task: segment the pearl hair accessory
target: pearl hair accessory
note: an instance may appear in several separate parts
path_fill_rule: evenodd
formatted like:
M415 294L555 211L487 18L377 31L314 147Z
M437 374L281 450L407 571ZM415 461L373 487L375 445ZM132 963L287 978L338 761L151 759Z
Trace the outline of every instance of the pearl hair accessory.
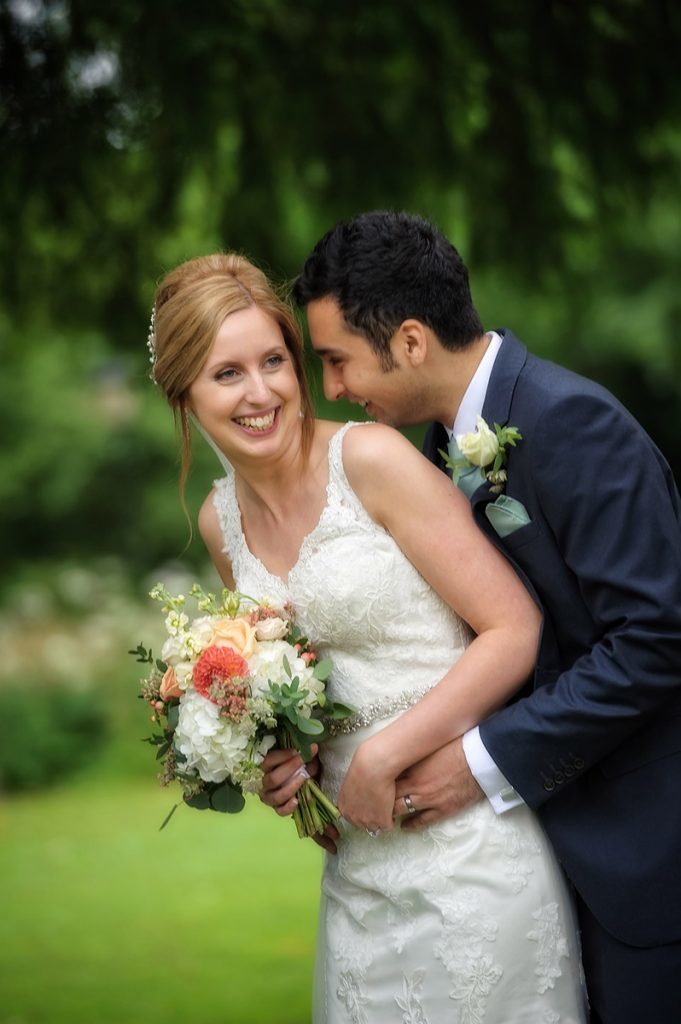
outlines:
M147 340L147 347L150 353L149 360L151 367L149 375L149 379L156 384L154 371L156 359L155 315L155 304L152 308Z

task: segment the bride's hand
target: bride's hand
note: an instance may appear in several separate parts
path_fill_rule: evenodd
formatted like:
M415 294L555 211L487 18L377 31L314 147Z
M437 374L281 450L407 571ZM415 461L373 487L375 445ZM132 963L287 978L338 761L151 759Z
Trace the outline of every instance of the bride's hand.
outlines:
M342 785L338 800L338 807L343 817L352 824L367 831L387 831L392 829L394 825L392 814L395 798L395 779L386 772L379 758L372 754L369 742L358 746Z
M269 752L262 763L263 781L260 797L262 802L272 807L280 816L290 816L297 806L296 795L306 778L317 775L319 771L319 762L316 756L318 747L313 744L313 760L305 765L298 751L275 749Z

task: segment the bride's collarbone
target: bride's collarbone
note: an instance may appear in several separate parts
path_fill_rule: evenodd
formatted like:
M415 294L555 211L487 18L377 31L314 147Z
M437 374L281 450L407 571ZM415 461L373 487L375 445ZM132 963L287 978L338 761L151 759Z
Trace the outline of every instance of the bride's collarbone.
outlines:
M305 540L317 527L326 505L326 490L306 489L308 493L294 492L287 501L279 502L276 508L260 502L242 510L242 528L249 550L271 573L285 578L298 561Z

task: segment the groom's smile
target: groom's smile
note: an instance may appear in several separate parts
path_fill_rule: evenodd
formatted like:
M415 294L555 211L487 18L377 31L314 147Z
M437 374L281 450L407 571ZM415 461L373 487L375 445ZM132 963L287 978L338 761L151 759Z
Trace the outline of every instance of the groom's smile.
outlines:
M343 399L361 405L371 418L393 426L398 426L422 422L424 418L423 411L416 399L415 382L409 373L410 367L398 356L393 358L391 367L385 367L364 336L349 328L336 301L329 297L310 302L306 308L311 344L322 361L324 394L327 399L333 401Z

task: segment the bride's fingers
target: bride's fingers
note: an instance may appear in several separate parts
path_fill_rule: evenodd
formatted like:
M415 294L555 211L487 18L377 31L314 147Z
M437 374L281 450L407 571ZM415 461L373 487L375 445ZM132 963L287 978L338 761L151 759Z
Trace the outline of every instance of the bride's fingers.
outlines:
M300 755L296 754L274 768L268 768L264 766L265 773L263 779L263 793L275 791L292 779L296 772L304 766Z
M283 785L276 787L271 786L266 789L264 785L260 797L262 802L273 807L281 815L291 814L297 805L297 800L293 799L302 785L310 776L305 766L301 764L294 772L287 777Z

